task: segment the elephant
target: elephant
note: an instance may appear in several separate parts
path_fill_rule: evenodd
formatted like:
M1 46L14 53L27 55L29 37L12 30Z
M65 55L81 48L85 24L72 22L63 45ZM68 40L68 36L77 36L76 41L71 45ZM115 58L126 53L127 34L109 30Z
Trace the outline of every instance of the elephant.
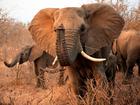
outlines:
M95 72L97 71L97 73L102 78L100 79L106 82L107 80L103 66L105 61L108 56L108 51L106 51L106 48L110 47L113 40L118 37L124 25L124 21L122 17L110 6L105 4L95 3L91 4L85 4L80 7L75 7L53 8L46 8L39 11L33 18L28 29L30 32L34 41L39 45L39 47L45 51L50 53L51 54L57 55L57 57L61 67L65 67L65 74L63 75L67 75L67 83L71 89L72 90L74 91L76 95L80 95L83 97L87 91L87 87L86 83L88 79L92 79L97 77Z
M12 67L16 65L17 63L19 64L23 64L25 62L30 61L28 62L33 62L34 64L35 73L37 78L37 87L46 88L45 84L44 73L46 71L44 71L43 67L44 68L51 66L52 66L52 63L54 61L54 57L49 54L46 52L40 49L37 45L32 45L34 46L27 46L23 47L21 51L16 55L17 56L11 59L13 60L9 61L5 58L4 63L7 67ZM64 82L63 81L63 71L56 69L58 70L54 70L54 68L52 72L52 70L48 68L48 70L46 72L53 73L57 73L55 72L61 71L60 74L59 83L61 86ZM56 66L57 62L56 64L53 64L55 66Z
M112 46L112 50L113 54L117 56L118 66L120 70L121 68L121 72L122 70L124 74L124 78L123 83L130 83L130 80L133 76L133 68L135 65L136 63L138 66L138 73L140 76L140 43L139 45L140 39L140 32L135 30L125 30L121 32L120 36L116 39L114 41Z
M111 52L110 51L107 61L105 63L105 70L106 76L109 78L107 78L109 82L110 86L110 88L114 88L115 84L115 78L116 72L118 69L117 65L118 67L117 63L118 65L117 61L117 57Z

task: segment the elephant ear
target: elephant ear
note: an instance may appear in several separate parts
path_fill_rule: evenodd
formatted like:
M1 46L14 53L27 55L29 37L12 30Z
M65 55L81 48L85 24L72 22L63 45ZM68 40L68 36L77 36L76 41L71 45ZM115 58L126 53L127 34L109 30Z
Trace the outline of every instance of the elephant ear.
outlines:
M85 11L86 15L87 23L89 26L88 33L85 35L88 35L86 40L85 43L85 51L90 55L91 55L97 51L101 49L99 48L105 47L111 44L114 39L118 37L124 25L124 21L120 15L111 7L109 5L96 3L95 4L91 4L83 5L82 7Z
M31 49L30 55L29 58L30 63L31 62L35 60L40 57L43 53L43 50L41 49L36 45L34 45Z
M53 26L54 21L53 16L54 12L59 9L55 8L45 8L47 9L43 9L38 12L34 17L31 22L29 28L29 30L31 34L33 39L36 43L42 50L46 51L51 54L55 54L56 50L55 52L55 45L56 37L54 33Z

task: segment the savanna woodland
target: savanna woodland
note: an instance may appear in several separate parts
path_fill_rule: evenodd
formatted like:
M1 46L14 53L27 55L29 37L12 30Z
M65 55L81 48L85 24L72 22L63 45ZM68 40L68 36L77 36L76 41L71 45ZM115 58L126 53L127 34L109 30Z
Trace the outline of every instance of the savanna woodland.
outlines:
M119 64L118 56L110 50L108 53L109 54L109 58L102 56L95 55L96 58L100 57L102 58L106 58L106 61L103 61L105 59L98 59L106 63L101 63L90 61L82 57L80 54L76 56L72 55L71 62L63 62L67 59L64 55L61 59L60 54L66 55L65 48L61 48L65 51L58 51L59 48L65 46L61 43L67 43L64 39L56 39L63 42L57 43L57 47L55 52L50 52L53 50L46 50L44 49L52 45L46 43L48 42L44 42L45 38L41 40L36 36L37 30L34 34L33 32L38 27L42 27L38 30L43 30L43 26L50 20L43 21L40 26L36 23L41 20L37 19L39 20L34 19L27 24L15 20L8 16L8 13L4 9L0 8L0 105L140 105L140 49L140 44L136 44L139 48L133 52L139 52L136 61L131 71L127 64L126 70L123 69L126 69L119 66L124 64L123 63ZM130 7L130 5L122 0L116 0L115 2L112 0L97 0L95 1L102 4L107 1L109 6L105 7L106 6L94 8L96 12L92 15L99 17L101 14L102 18L103 19L95 19L96 29L97 29L96 34L101 34L102 32L99 28L104 26L104 22L102 26L98 24L102 21L106 21L105 23L106 29L109 27L115 27L115 29L111 29L112 33L109 33L110 30L105 30L107 34L119 34L123 31L136 31L140 36L140 4L136 7ZM65 25L61 24L59 27L55 27L54 31L60 38L59 34L64 33L64 29ZM107 13L114 14L111 18L104 19L108 16L106 15L102 15L105 11L106 13L108 8L111 10ZM79 30L83 33L87 31L83 22ZM98 70L94 69L103 69L104 76L102 78L102 74L96 76ZM91 51L90 51L85 47L82 49L90 55ZM86 46L87 42L86 44L82 39L81 46ZM81 70L89 70L90 68L93 73L89 72L84 72ZM120 36L118 35L108 44L112 45L114 39ZM73 74L65 71L69 65L68 71L74 72ZM37 15L41 17L45 12L41 11L43 12ZM111 19L116 20L112 24L107 21L112 21ZM105 8L106 10L102 11L98 10L100 8ZM100 37L101 44L105 40ZM126 74L130 74L134 75L130 78ZM77 10L79 14L80 17L83 14ZM80 8L87 9L85 5ZM105 51L102 47L99 51ZM77 59L73 65L73 59ZM65 10L70 12L70 8ZM53 56L57 53L58 57ZM100 64L105 65L101 68ZM114 10L109 8L113 6ZM41 34L45 31L41 31L39 33ZM54 42L50 42L46 39L49 43L56 43ZM109 74L107 71L107 74L105 70L109 70ZM71 40L70 38L66 37L66 39ZM53 20L57 20L56 16ZM45 47L41 44L45 43ZM107 77L107 81L103 78ZM90 10L87 10L87 15ZM56 13L57 16L59 15L57 11ZM68 81L73 76L72 80ZM70 32L72 30L65 30ZM127 44L129 47L129 40ZM56 11L54 10L47 10L50 11ZM66 15L69 13L66 11ZM68 43L66 46L70 46ZM119 26L122 28L117 28ZM126 0L127 2L130 0ZM85 17L89 17L88 15ZM96 43L99 47L98 43ZM135 44L132 46L136 46ZM49 53L53 53L52 55ZM119 31L121 32L114 32Z

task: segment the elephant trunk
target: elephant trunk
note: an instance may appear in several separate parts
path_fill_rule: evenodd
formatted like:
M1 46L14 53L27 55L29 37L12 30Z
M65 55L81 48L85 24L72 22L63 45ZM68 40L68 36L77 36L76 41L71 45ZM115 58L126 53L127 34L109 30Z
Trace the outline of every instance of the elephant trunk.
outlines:
M74 30L70 30L58 29L57 31L56 29L57 35L56 48L58 59L60 63L61 66L68 66L72 64L75 60L78 54L80 54L85 58L91 61L97 62L101 62L107 60L104 58L94 58L90 56L84 52L80 41L80 36L79 31L72 29Z
M20 55L16 56L14 60L10 61L4 60L4 64L8 67L13 67L14 66L19 62L20 56L18 56Z
M75 60L77 56L77 55L80 51L80 48L78 44L79 44L79 39L81 39L77 37L80 37L76 34L78 34L77 30L71 30L57 29L59 30L55 30L57 31L57 35L56 48L58 59L60 63L61 66L68 66L72 64Z
M22 51L18 53L14 59L10 60L10 59L7 61L5 56L4 60L5 58L4 63L7 67L12 67L16 65L17 63L22 64L30 59L29 58L29 57L31 53L32 47L26 47L26 48L22 50Z

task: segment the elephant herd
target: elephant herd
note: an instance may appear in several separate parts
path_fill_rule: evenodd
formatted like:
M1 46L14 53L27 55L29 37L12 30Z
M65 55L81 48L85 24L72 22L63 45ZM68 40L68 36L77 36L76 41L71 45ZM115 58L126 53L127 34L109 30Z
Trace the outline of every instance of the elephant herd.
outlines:
M35 73L37 77L37 86L44 88L44 72L56 72L60 71L60 76L61 84L68 84L72 88L76 95L84 96L86 91L87 87L86 83L88 79L95 79L95 85L97 85L96 82L97 78L100 77L100 83L105 84L112 83L114 87L115 78L115 74L117 69L123 69L125 80L129 80L133 75L133 67L136 63L140 69L140 43L139 45L140 37L139 32L132 30L122 31L124 25L124 21L122 17L110 6L105 4L96 3L94 4L86 4L79 7L67 7L59 9L60 8L46 8L41 10L35 15L30 24L29 28L30 34L31 32L32 37L36 44L32 46L27 46L20 51L14 59L10 63L5 60L4 62L7 67L13 67L17 63L21 64L27 61L33 61L35 68ZM67 78L63 77L65 74ZM140 70L139 73L140 76Z

